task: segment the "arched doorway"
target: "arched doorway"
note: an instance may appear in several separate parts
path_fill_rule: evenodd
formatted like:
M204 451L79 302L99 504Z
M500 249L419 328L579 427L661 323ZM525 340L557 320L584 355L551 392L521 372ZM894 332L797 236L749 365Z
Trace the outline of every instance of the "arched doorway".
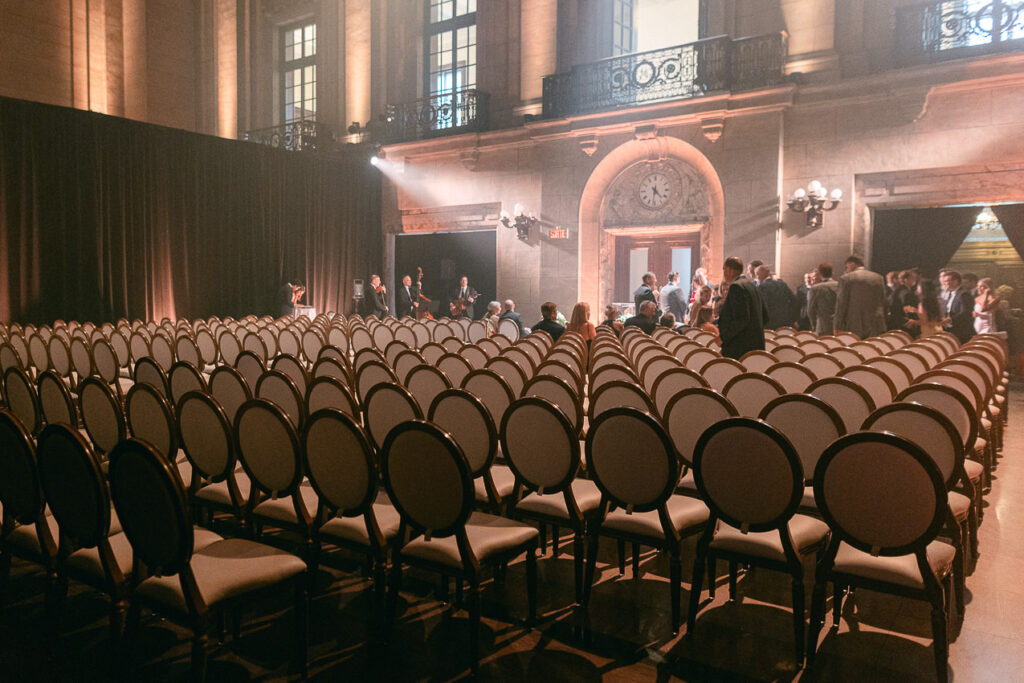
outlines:
M692 145L673 137L654 137L627 142L610 152L596 167L585 185L581 198L579 221L580 226L578 291L581 299L600 307L616 299L616 285L621 291L624 265L623 244L627 241L634 242L638 249L662 249L683 248L688 238L693 246L691 265L703 267L716 277L723 260L724 198L721 183L710 161ZM661 281L666 273L657 273Z

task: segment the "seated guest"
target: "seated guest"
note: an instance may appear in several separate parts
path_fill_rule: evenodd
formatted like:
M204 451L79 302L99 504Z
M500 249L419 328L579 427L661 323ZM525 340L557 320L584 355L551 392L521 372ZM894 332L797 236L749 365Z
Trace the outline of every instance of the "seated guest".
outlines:
M623 324L618 319L620 311L618 307L614 304L608 304L604 311L605 319L600 324L600 326L607 327L613 330L617 336L620 335L623 328Z
M709 323L713 320L712 288L707 285L702 285L697 292L697 296L690 306L688 318L690 327L701 327L704 323Z
M557 341L561 334L565 331L565 327L557 322L557 304L549 301L541 305L542 320L537 323L532 327L532 331L542 330L550 334L553 340Z
M664 314L661 318L659 322L659 326L674 330L676 326L676 319L674 314L669 312Z
M491 324L496 331L498 325L501 308L501 304L497 301L490 301L487 306L487 312L483 319Z
M503 310L498 319L509 319L515 322L519 329L520 337L524 336L525 332L520 315L515 310L515 302L510 299L506 299L503 304Z
M654 301L647 300L642 302L640 306L638 315L633 316L625 321L624 327L636 326L649 335L653 333L657 325L657 306Z
M581 335L585 341L590 342L596 335L596 331L595 327L589 320L590 311L589 304L585 302L578 302L574 307L568 323L565 327L565 330L575 332Z

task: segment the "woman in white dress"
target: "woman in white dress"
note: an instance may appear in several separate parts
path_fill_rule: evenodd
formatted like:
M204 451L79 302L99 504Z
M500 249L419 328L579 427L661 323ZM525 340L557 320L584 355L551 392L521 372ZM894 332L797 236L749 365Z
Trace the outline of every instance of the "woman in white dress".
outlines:
M993 283L991 279L986 277L979 280L977 287L978 294L975 300L974 313L974 327L977 334L992 334L997 333L997 328L995 318L1000 299L993 291Z

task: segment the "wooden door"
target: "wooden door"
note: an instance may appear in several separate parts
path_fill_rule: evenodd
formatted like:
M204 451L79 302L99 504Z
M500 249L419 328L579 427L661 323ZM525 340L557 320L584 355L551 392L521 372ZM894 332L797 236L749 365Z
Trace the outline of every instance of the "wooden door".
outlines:
M656 275L658 288L667 283L668 272L675 270L679 273L679 284L688 293L694 270L699 266L699 237L696 233L683 235L657 236L616 237L615 280L615 301L623 303L633 301L633 292L641 285L641 278L644 272L652 272Z

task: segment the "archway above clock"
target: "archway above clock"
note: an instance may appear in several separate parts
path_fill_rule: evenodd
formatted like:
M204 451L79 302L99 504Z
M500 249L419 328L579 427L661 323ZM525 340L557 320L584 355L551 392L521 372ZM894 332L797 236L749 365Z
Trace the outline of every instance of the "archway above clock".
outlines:
M694 146L678 138L662 136L631 140L614 149L598 163L588 179L581 196L579 220L580 229L578 290L581 299L602 306L614 299L616 239L624 235L691 233L699 234L699 256L693 260L716 278L723 262L724 198L721 182L711 162Z

